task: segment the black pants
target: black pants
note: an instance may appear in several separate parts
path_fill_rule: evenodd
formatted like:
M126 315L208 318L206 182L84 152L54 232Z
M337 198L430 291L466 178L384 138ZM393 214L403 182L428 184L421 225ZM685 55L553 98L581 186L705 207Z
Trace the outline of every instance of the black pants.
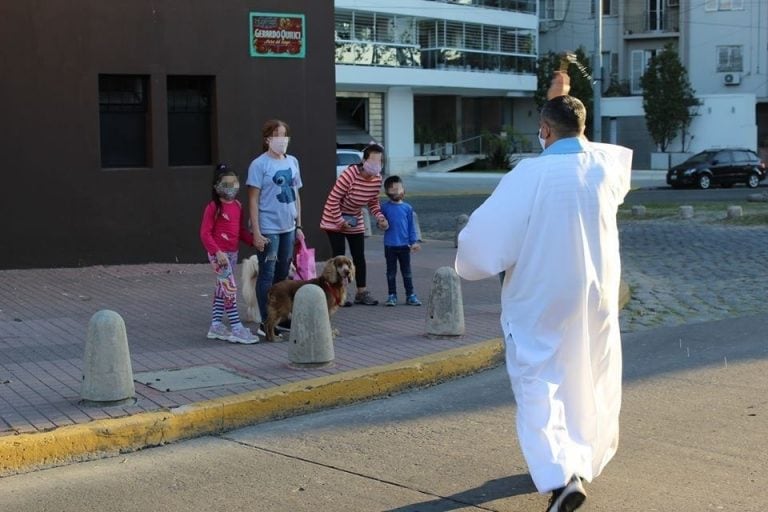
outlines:
M345 244L345 238L349 246L351 257L355 266L356 284L358 288L366 288L366 264L364 256L364 233L352 234L346 234L338 232L326 231L328 235L332 251L332 257L344 255L346 251Z

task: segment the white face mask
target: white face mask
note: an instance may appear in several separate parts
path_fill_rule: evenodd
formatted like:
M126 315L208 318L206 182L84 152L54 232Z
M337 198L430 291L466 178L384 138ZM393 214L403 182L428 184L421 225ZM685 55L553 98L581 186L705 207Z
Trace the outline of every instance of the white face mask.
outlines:
M282 155L286 153L290 137L270 137L268 142L269 148L272 152Z
M545 139L541 137L541 130L540 128L537 134L537 137L541 146L542 150L546 149L546 143Z

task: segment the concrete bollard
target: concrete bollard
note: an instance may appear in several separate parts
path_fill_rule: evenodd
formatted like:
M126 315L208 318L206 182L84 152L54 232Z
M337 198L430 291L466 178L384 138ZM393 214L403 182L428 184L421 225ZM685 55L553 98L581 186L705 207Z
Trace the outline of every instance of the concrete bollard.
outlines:
M362 208L362 212L364 223L364 237L370 237L372 234L372 222L370 214L367 208Z
M732 219L737 218L741 218L743 215L743 211L741 206L737 205L732 205L727 207L727 218Z
M646 214L646 207L642 205L633 205L631 211L632 211L632 215L636 217L644 217Z
M445 266L439 268L434 274L427 307L426 329L428 335L447 336L458 336L464 334L465 328L462 293L459 276L452 267Z
M679 209L680 216L684 219L692 219L694 215L694 210L693 206L689 206L685 205L687 206L680 206Z
M424 239L422 239L422 234L417 214L414 210L413 215L413 220L415 228L416 235L416 239L419 243L420 242Z
M85 347L81 393L81 404L94 406L121 405L134 402L135 390L125 324L122 318L118 313L108 310L101 310L94 314L89 323Z
M318 285L308 284L301 287L295 295L289 338L289 360L292 366L300 368L329 366L335 357L329 316L325 293Z
M457 248L458 246L458 236L461 230L465 227L469 220L469 216L465 214L462 214L456 217L456 230L454 240L454 247Z

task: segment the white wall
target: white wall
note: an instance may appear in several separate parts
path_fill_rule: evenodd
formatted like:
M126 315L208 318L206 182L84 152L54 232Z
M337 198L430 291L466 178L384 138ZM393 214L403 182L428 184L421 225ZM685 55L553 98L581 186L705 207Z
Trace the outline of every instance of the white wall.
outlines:
M363 66L341 65L335 65L337 88L342 89L346 87L373 87L404 86L440 89L447 93L457 94L468 93L476 95L480 94L490 96L496 95L503 96L509 91L519 91L532 92L536 90L536 76L495 73L483 73L464 71Z
M768 96L768 44L768 4L765 0L743 1L743 9L731 11L706 11L702 2L697 2L690 8L689 45L689 59L687 66L691 83L697 95L719 93L733 94L752 93L759 97ZM742 45L743 68L740 85L724 85L722 74L717 71L717 46Z
M536 30L538 29L538 19L537 15L500 10L450 4L444 4L437 2L425 0L334 0L334 8L339 9L346 9L370 12L379 12L391 14L398 14L424 18L426 14L431 18L483 24L490 24Z
M414 154L414 119L413 90L409 87L390 87L384 96L384 122L386 146L385 151L387 159L386 165L388 174L407 174L415 172L417 166Z
M717 94L698 96L703 103L698 109L698 114L690 125L689 132L694 137L687 145L688 152L696 152L713 147L737 146L757 150L757 131L755 101L755 94ZM603 117L645 117L641 97L626 97L622 98L603 98L601 104ZM667 151L674 152L681 150L679 137L669 147Z

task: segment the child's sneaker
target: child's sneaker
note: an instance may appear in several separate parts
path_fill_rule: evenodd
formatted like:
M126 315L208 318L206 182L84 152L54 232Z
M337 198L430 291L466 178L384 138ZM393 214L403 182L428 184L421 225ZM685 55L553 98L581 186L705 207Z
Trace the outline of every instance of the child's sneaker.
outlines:
M397 305L397 298L396 294L389 294L387 299L385 302L385 306L392 307Z
M259 343L259 338L253 334L249 329L241 324L241 325L232 328L232 332L228 340L228 341L232 343L249 344Z
M409 295L406 300L406 304L408 305L415 306L421 306L422 304L415 293L410 295Z
M211 325L207 334L207 339L215 339L227 341L230 339L232 332L222 323L219 323Z

